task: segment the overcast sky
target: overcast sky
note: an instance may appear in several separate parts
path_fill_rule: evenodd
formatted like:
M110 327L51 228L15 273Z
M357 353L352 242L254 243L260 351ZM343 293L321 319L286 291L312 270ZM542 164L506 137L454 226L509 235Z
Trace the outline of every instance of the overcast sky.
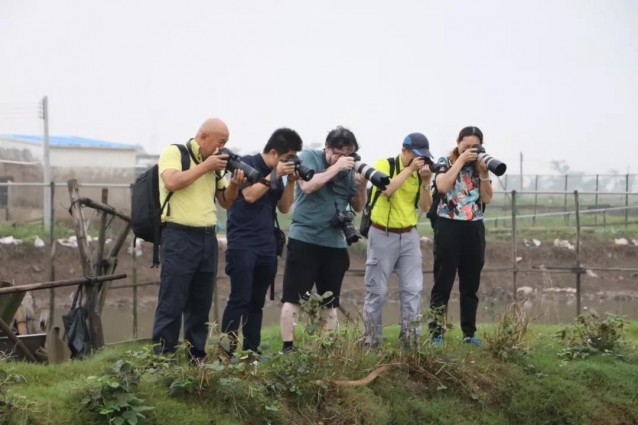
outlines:
M165 2L145 0L0 0L0 133L40 133L43 125L37 118L37 101L46 94L49 98L51 135L72 135L140 145L156 154L167 144L185 142L207 117L218 116L227 121L231 134L229 147L245 153L261 150L271 132L282 125L298 130L306 146L324 142L327 132L339 124L350 128L358 138L365 163L398 153L404 136L417 130L428 136L434 156L444 155L454 145L459 129L472 124L484 130L486 151L509 164L508 172L519 173L519 154L523 153L525 173L549 173L551 160L565 160L572 171L638 173L638 0L485 1L453 1L431 0L403 1L347 0L193 1Z

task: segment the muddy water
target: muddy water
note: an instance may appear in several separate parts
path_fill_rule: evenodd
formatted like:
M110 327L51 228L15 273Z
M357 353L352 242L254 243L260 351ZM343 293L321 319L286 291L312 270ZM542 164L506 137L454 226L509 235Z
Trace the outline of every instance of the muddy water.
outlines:
M576 304L575 297L565 297L558 299L528 301L525 305L526 311L536 318L533 323L544 323L548 324L572 322L576 314ZM103 312L103 328L106 343L133 339L133 315L131 306L121 307L106 306ZM638 320L638 300L603 300L599 301L583 301L581 307L591 309L600 314L607 312L622 315L633 320ZM493 322L510 303L502 301L481 301L477 317L479 324ZM137 321L138 325L137 334L138 338L150 338L154 313L154 304L147 307L139 307ZM269 302L264 309L264 326L279 325L280 303ZM390 325L398 322L399 312L399 303L388 301L384 308L384 323ZM360 322L361 303L342 301L343 306L353 320ZM458 300L451 300L449 307L449 320L458 327L459 317L459 309ZM56 327L61 325L61 315L67 311L57 310L55 320ZM221 304L220 315L223 309Z

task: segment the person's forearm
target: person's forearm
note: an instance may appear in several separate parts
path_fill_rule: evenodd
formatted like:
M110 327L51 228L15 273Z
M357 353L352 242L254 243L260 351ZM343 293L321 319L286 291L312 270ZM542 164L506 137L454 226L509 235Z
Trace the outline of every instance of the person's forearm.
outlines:
M216 197L221 207L228 209L232 204L238 196L239 186L232 181L227 188L223 191L217 192Z
M457 160L447 172L443 173L437 175L436 180L436 188L439 193L444 194L448 192L455 184L458 174L463 166L462 162Z
M361 189L357 190L356 194L350 200L350 204L352 208L355 212L361 212L366 202L366 195L365 186Z
M390 197L405 181L412 173L414 171L409 167L402 170L399 174L395 176L390 180L390 184L387 185L386 190L382 192L386 197Z
M167 190L170 192L174 192L188 186L209 171L201 163L187 170L181 171L174 169L167 169L162 173L161 177Z
M491 184L489 177L485 179L485 180L481 178L480 183L480 199L482 203L487 204L492 200L493 196L493 192Z
M337 167L331 166L324 171L320 173L315 173L313 177L310 181L306 181L300 180L298 181L300 188L304 193L309 194L314 192L320 189L336 175L339 171Z
M294 200L294 190L295 182L289 180L283 193L278 203L278 207L279 211L285 214L289 212L291 206Z

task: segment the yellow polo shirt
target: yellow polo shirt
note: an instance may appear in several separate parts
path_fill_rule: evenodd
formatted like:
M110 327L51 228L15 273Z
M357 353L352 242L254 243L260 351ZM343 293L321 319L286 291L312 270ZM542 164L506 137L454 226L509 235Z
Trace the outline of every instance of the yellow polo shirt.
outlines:
M215 201L216 190L224 190L227 186L227 181L224 177L217 181L213 172L209 172L199 178L190 185L174 192L162 214L162 222L171 222L191 226L215 226L217 221ZM163 150L158 161L159 173L160 202L162 205L168 193L161 176L164 171L170 169L182 170L180 149L176 146L170 145ZM198 161L202 160L197 142L192 139L191 144L193 153ZM191 169L197 164L189 156Z
M415 207L415 200L419 189L419 181L418 174L415 170L394 193L389 198L382 194L378 198L376 203L371 213L371 221L376 224L389 228L404 228L414 226L418 223L418 213ZM390 165L386 157L374 162L374 168L389 175L390 173ZM400 156L394 158L399 165L397 171L396 164L393 178L397 176L404 168ZM373 200L378 189L374 187L371 195Z

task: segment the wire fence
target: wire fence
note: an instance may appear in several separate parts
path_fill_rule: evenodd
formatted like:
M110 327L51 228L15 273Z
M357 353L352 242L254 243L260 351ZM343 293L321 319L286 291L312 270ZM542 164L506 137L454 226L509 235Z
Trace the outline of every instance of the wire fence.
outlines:
M581 245L582 235L586 228L603 226L628 227L638 223L638 193L626 191L601 193L575 190L570 192L556 191L521 192L514 190L509 192L495 191L495 201L487 206L485 222L488 231L506 230L511 244L511 266L484 270L485 273L497 273L511 276L511 297L518 299L518 277L523 273L533 273L545 275L556 273L569 273L574 275L574 284L576 299L575 315L581 314L581 276L591 271L607 271L638 272L638 268L603 267L602 265L588 265L585 270L581 262ZM552 268L525 266L518 265L519 237L523 231L536 228L554 229L558 228L569 229L576 238L575 248L575 259L572 265ZM59 190L67 183L52 183L48 186L41 183L25 183L3 182L0 186L8 189L8 204L11 205L11 196L16 192L21 194L28 189L51 189L52 205L50 229L54 227L56 205L60 205L65 215L71 202L66 190ZM86 183L77 185L82 189L82 197L97 198L99 196L88 196L88 192L95 190L102 192L104 187L111 189L119 196L108 196L109 204L126 214L130 209L130 184L117 184ZM133 260L133 268L130 272L130 285L117 285L120 289L131 288L133 292L133 334L137 337L138 309L137 290L139 286L157 284L158 282L137 283L136 264ZM219 319L219 305L216 297L213 309L213 317ZM50 312L54 311L54 289L51 289L50 304ZM350 275L363 276L363 270L349 270ZM111 199L124 199L120 205L112 205ZM51 257L55 256L53 239L51 236ZM427 227L425 222L420 222L420 228ZM557 205L556 197L563 201ZM94 222L90 217L86 223ZM431 269L424 272L430 275ZM37 206L32 206L33 209L38 210ZM66 194L66 201L62 200Z

